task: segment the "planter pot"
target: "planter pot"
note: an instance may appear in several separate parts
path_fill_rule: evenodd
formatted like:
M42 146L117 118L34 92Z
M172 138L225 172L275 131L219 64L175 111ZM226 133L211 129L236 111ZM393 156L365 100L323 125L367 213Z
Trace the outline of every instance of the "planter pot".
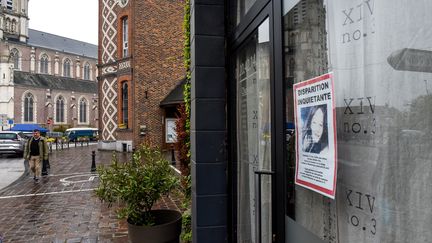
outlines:
M182 216L180 212L172 210L152 210L151 214L152 213L155 219L156 223L154 226L139 226L133 225L128 222L128 227L129 239L131 243L178 243L181 230L181 224Z

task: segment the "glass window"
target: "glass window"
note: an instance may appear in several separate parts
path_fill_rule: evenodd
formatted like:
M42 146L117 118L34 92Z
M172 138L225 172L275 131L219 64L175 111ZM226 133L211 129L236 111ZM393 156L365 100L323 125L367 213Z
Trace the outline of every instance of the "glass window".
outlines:
M272 222L271 217L271 178L268 176L263 176L261 184L261 205L257 205L257 201L256 178L255 171L260 170L271 171L271 140L270 85L270 51L269 28L269 21L267 18L245 42L236 55L235 64L235 78L237 86L237 95L238 167L237 181L238 193L237 197L238 211L237 220L238 242L257 242L259 229L256 221L258 216L261 216L263 222ZM272 227L271 223L262 224L262 242L271 242L271 237Z
M64 76L67 77L71 77L71 63L70 59L66 59L64 62L63 67Z
M49 63L48 56L45 54L44 53L41 57L40 62L40 73L42 73L47 74L48 72L48 61Z
M19 69L19 51L15 48L13 48L10 53L10 56L12 61L14 65L14 69L20 70Z
M13 0L6 0L6 7L8 10L12 10L13 8Z
M65 100L63 96L59 96L56 101L56 122L60 123L64 123L65 121Z
M126 128L128 127L128 84L126 81L122 83L122 121Z
M128 55L128 17L124 17L123 19L122 17L122 43L123 45L122 50L122 55L123 57L127 57Z
M90 64L88 63L86 63L84 67L84 79L86 80L90 80Z
M82 98L80 101L79 108L80 106L79 118L79 122L82 123L87 123L87 103L86 99Z
M432 83L432 47L432 18L429 13L432 8L432 1L414 1L407 5L405 1L399 0L388 2L377 1L335 0L299 1L283 0L283 26L284 74L286 90L287 155L285 160L287 171L287 222L293 222L322 242L377 242L425 242L432 238L429 222L432 222L432 210L429 202L432 197ZM305 126L294 123L293 84L316 77L327 72L333 72L336 113L338 167L336 196L334 200L295 184L296 158L295 129L302 130ZM289 234L287 242L307 242L297 239L293 239Z
M17 22L14 18L11 23L11 29L9 30L13 33L16 33L17 31Z
M5 23L5 29L7 32L10 31L11 22L10 18L6 18Z
M232 0L234 1L229 1L231 5L230 8L232 12L231 13L231 21L234 26L238 25L240 22L248 12L253 5L256 1L257 0Z
M33 114L34 112L34 99L32 94L31 93L27 93L25 96L24 101L24 122L33 122L34 120Z

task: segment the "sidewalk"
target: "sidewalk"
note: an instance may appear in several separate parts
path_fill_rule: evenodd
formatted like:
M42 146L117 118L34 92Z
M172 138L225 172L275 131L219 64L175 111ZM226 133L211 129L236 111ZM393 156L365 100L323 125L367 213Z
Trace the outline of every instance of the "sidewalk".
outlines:
M54 151L50 157L51 172L49 176L41 179L39 184L34 183L32 177L28 176L8 187L0 193L0 233L4 238L4 242L127 242L127 226L125 220L118 220L113 209L109 209L93 194L93 189L97 187L98 179L91 174L91 151L96 150L96 164L109 164L113 152L98 151L96 146L70 148L66 150ZM178 209L179 201L174 202L171 197L166 197L158 204L157 208L167 208ZM120 161L126 161L130 155L119 153L117 156Z

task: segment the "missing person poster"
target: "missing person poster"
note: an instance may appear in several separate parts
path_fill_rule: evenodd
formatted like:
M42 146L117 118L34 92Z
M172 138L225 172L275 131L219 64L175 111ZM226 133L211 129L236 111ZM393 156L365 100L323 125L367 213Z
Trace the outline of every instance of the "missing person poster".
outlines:
M296 133L296 149L297 153L296 162L296 172L295 183L312 190L334 199L336 188L337 164L336 122L335 105L333 86L333 74L329 73L306 81L294 84L294 93Z

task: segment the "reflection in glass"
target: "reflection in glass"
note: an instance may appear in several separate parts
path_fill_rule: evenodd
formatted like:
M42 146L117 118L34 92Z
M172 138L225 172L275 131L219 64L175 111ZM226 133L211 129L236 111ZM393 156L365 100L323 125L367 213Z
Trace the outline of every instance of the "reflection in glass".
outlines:
M286 90L287 151L286 159L287 163L287 215L323 240L333 242L337 236L336 221L334 216L335 204L330 200L313 191L294 185L296 159L295 154L295 139L293 130L294 122L293 84L316 77L328 72L328 52L327 47L326 12L323 0L310 1L306 0L297 1L284 0L283 31L284 40L283 44L284 56L284 75ZM306 137L301 140L305 142L298 147L305 151L318 154L324 149L328 149L327 141L321 141L322 134L326 132L322 128L326 120L318 118L326 113L327 109L318 109L312 110L304 107L303 116L305 126L295 129L306 129L303 133Z
M233 27L237 26L244 17L245 16L256 1L257 0L235 0L233 1L229 1L231 5L231 7L230 7L232 12L231 17L232 24L234 25Z
M396 242L429 242L432 237L432 207L430 203L432 196L432 65L432 19L430 13L432 1L413 1L408 5L402 0L391 1L321 0L302 0L293 6L293 0L284 0L283 24L284 38L284 71L286 87L286 121L288 127L293 128L293 100L292 85L330 71L334 73L338 151L338 175L336 200L332 200L294 184L295 162L295 146L293 137L288 136L286 164L287 168L287 216L325 242L391 243Z
M271 220L271 179L267 176L263 176L261 185L257 185L255 171L260 170L271 170L271 146L270 85L269 20L266 19L245 43L236 56L237 109L238 153L238 196L237 200L238 206L238 242L257 242L257 234L261 229L262 235L262 242L270 242L272 229ZM257 199L257 186L261 186L261 205L256 205ZM258 230L257 219L257 212L261 211L262 223L262 228Z

